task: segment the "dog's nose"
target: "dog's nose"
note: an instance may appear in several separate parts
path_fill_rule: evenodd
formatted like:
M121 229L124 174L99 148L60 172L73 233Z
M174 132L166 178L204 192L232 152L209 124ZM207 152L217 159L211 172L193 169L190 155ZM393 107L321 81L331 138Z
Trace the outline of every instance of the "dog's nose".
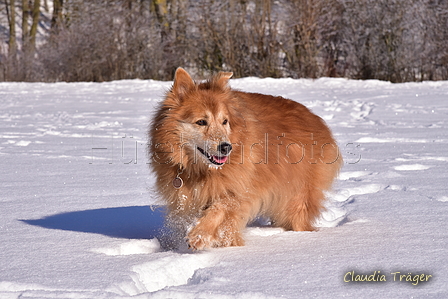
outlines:
M221 155L225 156L229 155L232 149L232 145L226 142L222 142L222 143L218 145L218 151Z

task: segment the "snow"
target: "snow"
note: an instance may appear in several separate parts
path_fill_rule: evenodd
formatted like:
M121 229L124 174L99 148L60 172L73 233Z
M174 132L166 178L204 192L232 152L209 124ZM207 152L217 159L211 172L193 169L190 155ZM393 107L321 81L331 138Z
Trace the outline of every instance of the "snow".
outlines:
M154 179L148 168L145 150L147 126L155 107L172 82L132 80L103 83L0 83L0 182L0 298L342 298L442 298L448 296L448 230L448 192L446 185L448 178L448 85L447 81L397 84L373 80L365 81L326 78L310 80L244 78L231 80L232 88L284 96L302 102L327 121L340 145L345 164L320 220L318 232L289 232L259 224L245 229L246 247L212 249L201 252L167 249L163 225L163 208L153 189ZM353 271L355 275L379 273L386 275L387 282L344 282L345 274ZM415 286L405 278L422 274L433 276ZM401 282L394 272L405 275Z

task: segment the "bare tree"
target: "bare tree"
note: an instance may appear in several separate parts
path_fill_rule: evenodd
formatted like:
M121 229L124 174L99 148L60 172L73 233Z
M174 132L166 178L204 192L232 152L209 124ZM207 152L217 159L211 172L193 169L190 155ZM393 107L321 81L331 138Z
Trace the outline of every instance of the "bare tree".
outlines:
M57 29L57 27L61 25L62 20L63 0L53 0L53 10L51 22L51 27L53 34Z
M22 42L24 47L27 47L25 46L28 42L29 34L29 28L28 19L31 13L29 6L29 0L22 0Z
M11 80L16 77L17 61L17 54L16 29L15 24L16 20L15 15L15 0L10 0L10 3L8 4L7 0L5 0L5 5L7 14L9 29L8 51L8 55L4 65L4 75L6 80Z
M16 23L15 12L15 0L10 0L9 6L7 0L5 0L5 3L8 20L9 26L9 50L8 54L9 58L10 59L14 61L16 60L17 49L16 34L15 21Z
M34 0L34 5L32 11L32 25L30 31L30 45L34 51L36 40L36 38L38 25L40 14L40 0Z

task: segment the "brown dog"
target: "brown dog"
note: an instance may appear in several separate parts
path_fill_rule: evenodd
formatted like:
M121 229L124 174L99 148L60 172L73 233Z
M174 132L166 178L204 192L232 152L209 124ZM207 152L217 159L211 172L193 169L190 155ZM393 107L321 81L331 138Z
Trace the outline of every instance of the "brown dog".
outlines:
M151 165L157 177L157 187L168 207L169 219L191 225L187 237L190 248L201 250L208 247L243 246L242 229L258 215L268 216L272 221L273 225L296 231L314 230L313 224L323 208L324 191L329 190L342 165L342 159L337 145L324 121L299 103L280 97L232 90L227 83L233 73L221 72L204 83L196 84L184 69L179 68L176 72L173 86L162 103L149 130Z

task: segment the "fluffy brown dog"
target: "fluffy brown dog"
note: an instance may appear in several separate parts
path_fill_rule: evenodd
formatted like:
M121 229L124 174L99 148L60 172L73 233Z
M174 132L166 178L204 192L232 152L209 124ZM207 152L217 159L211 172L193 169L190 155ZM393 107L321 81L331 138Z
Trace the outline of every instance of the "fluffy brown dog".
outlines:
M209 247L236 246L244 245L242 231L247 223L259 215L269 217L274 225L296 231L314 230L313 224L323 208L324 192L330 188L342 164L338 147L324 121L299 103L280 97L232 90L227 83L233 73L221 72L208 81L197 84L184 69L179 68L176 72L173 86L159 108L149 131L150 142L151 165L157 176L157 187L167 205L171 221L184 222L190 227L186 233L189 247L199 250Z

